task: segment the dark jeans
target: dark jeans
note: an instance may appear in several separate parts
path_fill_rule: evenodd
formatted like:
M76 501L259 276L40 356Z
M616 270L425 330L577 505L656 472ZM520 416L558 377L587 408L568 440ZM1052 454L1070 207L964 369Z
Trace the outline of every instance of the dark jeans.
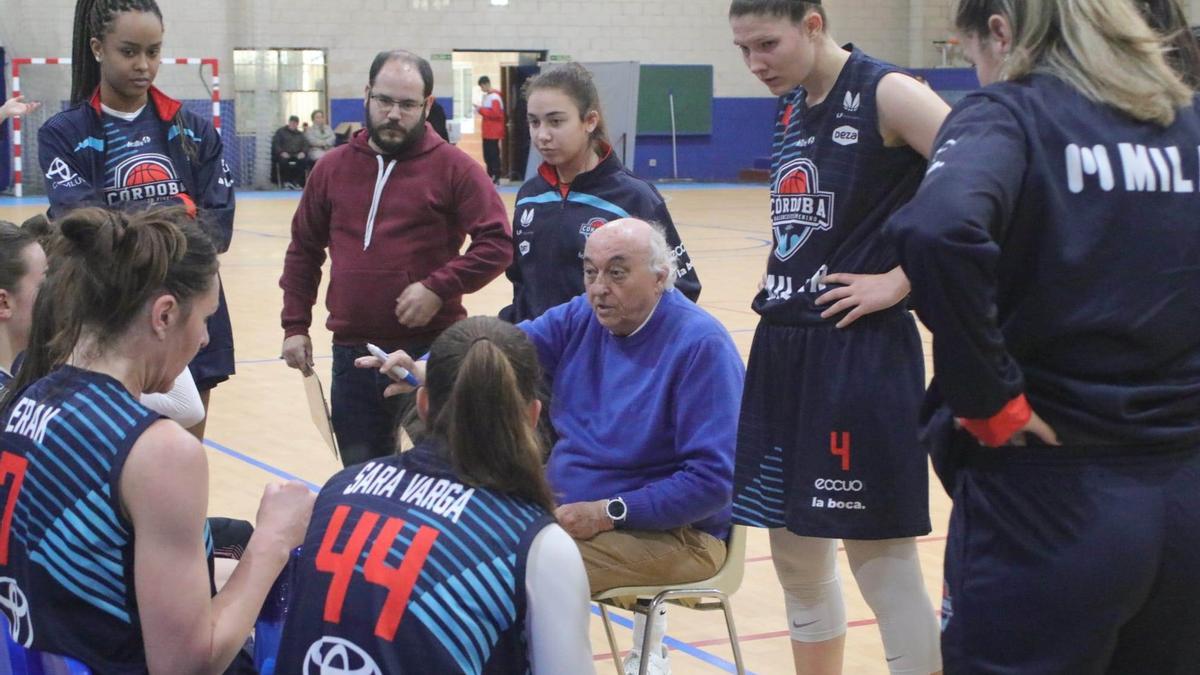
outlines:
M292 183L299 186L303 186L305 181L307 159L303 159L289 158L290 159L277 158L278 180L279 183Z
M412 406L412 394L384 398L383 391L392 381L376 369L359 369L354 366L354 359L368 354L364 345L344 346L334 344L333 349L333 377L330 389L332 423L343 465L348 467L375 458L393 454L396 450L396 432L404 415ZM415 357L423 355L428 347L406 350Z
M488 175L492 178L493 182L498 182L501 177L501 164L500 143L499 139L495 140L484 139L482 142L483 153Z

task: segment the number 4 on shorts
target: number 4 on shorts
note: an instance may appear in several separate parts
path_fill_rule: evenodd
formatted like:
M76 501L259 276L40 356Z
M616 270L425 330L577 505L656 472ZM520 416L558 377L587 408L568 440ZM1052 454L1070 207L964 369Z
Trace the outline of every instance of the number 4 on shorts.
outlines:
M831 432L830 449L831 454L841 458L842 470L846 472L850 471L850 459L851 437L850 432L838 432ZM839 440L839 433L840 433L840 443Z

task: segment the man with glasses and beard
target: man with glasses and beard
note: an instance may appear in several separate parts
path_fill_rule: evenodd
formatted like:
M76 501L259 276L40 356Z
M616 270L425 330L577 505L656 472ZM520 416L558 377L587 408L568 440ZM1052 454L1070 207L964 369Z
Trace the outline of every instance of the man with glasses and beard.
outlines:
M312 344L308 332L327 250L332 260L326 299L327 327L333 335L332 423L345 466L394 452L397 415L407 402L382 396L390 380L375 370L354 368L354 359L367 355L366 342L390 351L401 349L411 354L424 354L441 331L466 316L461 295L478 290L506 270L512 255L511 229L505 209L486 172L469 156L433 133L426 120L433 100L433 74L427 60L400 49L378 53L371 66L364 101L365 128L354 134L349 143L330 150L312 170L292 223L292 234L280 283L284 293L282 359L307 375L313 367ZM472 244L459 254L467 234Z

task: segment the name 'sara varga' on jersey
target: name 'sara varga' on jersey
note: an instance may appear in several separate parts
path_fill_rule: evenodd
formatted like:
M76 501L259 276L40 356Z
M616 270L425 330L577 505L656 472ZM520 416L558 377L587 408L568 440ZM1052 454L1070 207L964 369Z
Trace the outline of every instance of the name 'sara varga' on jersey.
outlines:
M424 475L391 465L368 461L359 472L353 482L344 489L343 494L366 494L378 497L397 498L402 502L428 510L455 523L459 520L475 492L474 488L468 488L457 482L442 478ZM406 481L407 483L397 496L397 489Z

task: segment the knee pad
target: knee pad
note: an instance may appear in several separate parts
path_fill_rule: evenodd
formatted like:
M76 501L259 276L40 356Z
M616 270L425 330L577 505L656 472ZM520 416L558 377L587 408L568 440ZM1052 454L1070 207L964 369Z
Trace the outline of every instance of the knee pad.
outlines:
M924 675L942 670L938 622L925 587L914 539L871 541L846 541L846 547L859 588L877 618L890 672L896 675L909 673Z
M780 583L783 589L791 639L800 642L820 642L835 638L845 633L846 627L845 610L836 563L836 541L797 536L780 529L771 531L772 556Z

